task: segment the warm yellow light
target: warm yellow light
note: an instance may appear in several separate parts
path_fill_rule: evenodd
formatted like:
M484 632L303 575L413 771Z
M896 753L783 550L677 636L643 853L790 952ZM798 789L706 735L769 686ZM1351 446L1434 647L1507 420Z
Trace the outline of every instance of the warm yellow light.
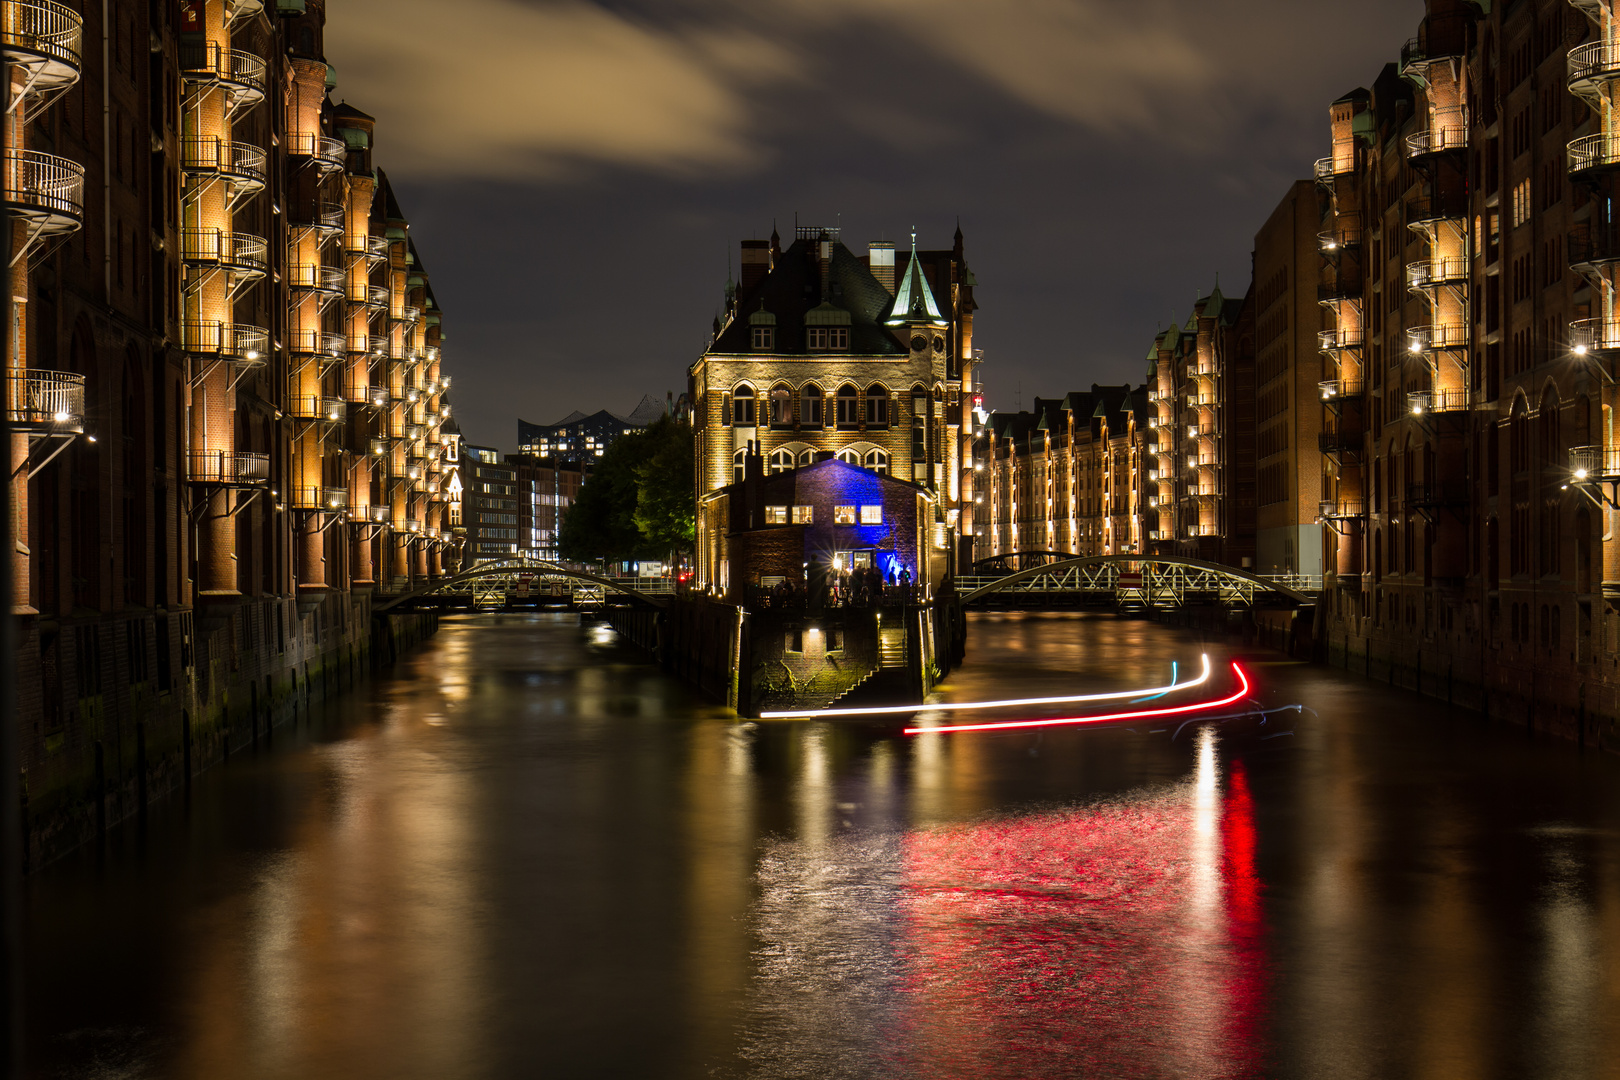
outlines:
M1586 479L1588 474L1586 468L1576 468L1574 475L1578 480L1582 480Z

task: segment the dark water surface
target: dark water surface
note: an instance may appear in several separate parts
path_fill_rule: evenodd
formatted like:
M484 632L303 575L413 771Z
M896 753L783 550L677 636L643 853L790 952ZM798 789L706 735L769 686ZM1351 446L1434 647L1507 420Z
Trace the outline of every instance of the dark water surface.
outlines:
M1331 671L1250 655L1262 703L1308 705L1291 735L1264 740L1232 725L1174 730L1072 730L910 738L873 725L733 722L602 629L562 616L455 619L397 670L196 780L192 793L115 832L106 854L80 853L29 880L28 1057L34 1075L53 1078L864 1077L1591 1077L1620 1075L1620 763ZM971 626L969 663L941 692L956 701L1151 685L1198 661L1199 638L1149 623L1086 617L978 616Z

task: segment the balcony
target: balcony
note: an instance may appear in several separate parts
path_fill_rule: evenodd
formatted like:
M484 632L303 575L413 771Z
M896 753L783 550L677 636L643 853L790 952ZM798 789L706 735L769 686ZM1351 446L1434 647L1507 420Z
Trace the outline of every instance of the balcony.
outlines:
M77 373L38 369L9 372L6 377L8 418L13 427L36 433L82 433L84 413L84 376Z
M1600 133L1573 139L1567 146L1568 170L1572 176L1579 176L1613 168L1620 164L1620 135Z
M1569 326L1571 351L1580 356L1620 349L1620 320L1584 319L1571 322Z
M1318 233L1318 241L1320 250L1329 257L1335 257L1347 250L1359 247L1361 240L1361 229L1359 221L1352 216L1343 215L1337 228Z
M1583 273L1590 273L1620 261L1620 230L1613 225L1596 227L1590 222L1578 222L1571 226L1567 243L1567 261L1574 268Z
M1363 502L1358 499L1342 499L1335 501L1321 501L1319 511L1319 517L1326 520L1344 520L1358 518L1363 515Z
M347 144L341 139L333 138L314 133L289 133L284 137L288 156L306 159L323 171L334 171L343 169L347 163Z
M1408 392L1407 397L1408 409L1411 415L1419 416L1429 413L1442 413L1466 411L1468 407L1467 392L1462 389L1441 389L1435 390Z
M315 199L292 209L289 216L292 229L312 231L328 237L343 232L346 218L346 207L342 201L330 199Z
M389 301L389 290L387 286L373 285L364 282L357 284L351 281L347 288L347 299L351 304L362 305L374 312L386 309Z
M352 332L347 335L347 351L351 354L363 354L370 355L375 351L379 352L387 340L361 332Z
M1407 484L1405 507L1418 510L1448 507L1465 506L1469 501L1469 494L1467 482L1450 480Z
M1460 117L1452 117L1451 123L1407 136L1406 141L1409 158L1415 161L1444 153L1464 151L1468 148L1468 136L1467 127Z
M1363 384L1361 380L1326 380L1318 383L1321 399L1325 402L1336 402L1351 398L1359 398L1363 391Z
M1620 76L1620 45L1597 40L1573 47L1567 54L1567 84L1570 91L1595 106L1602 101L1604 88Z
M1467 259L1461 256L1444 256L1430 258L1408 264L1407 269L1408 288L1414 290L1426 290L1443 286L1460 286L1466 284L1469 272Z
M1467 348L1469 342L1468 327L1463 324L1434 324L1411 327L1407 329L1408 351L1415 354L1427 351L1461 349Z
M341 422L345 419L347 411L347 402L341 398L312 396L295 396L289 402L288 408L289 414L298 419L315 420L331 423Z
M382 409L387 408L391 401L391 395L387 388L382 386L372 386L366 403L373 408Z
M1321 283L1318 289L1318 299L1321 304L1332 304L1345 300L1359 298L1362 294L1362 283L1358 275L1342 275L1335 274L1333 280Z
M1359 456L1363 448L1363 439L1360 434L1349 431L1321 431L1319 435L1319 451L1324 454L1339 456L1348 455Z
M1353 152L1345 154L1341 163L1338 155L1332 155L1317 160L1314 165L1315 178L1320 182L1329 182L1339 175L1346 175L1354 171Z
M1444 222L1453 221L1461 222L1466 216L1466 208L1461 199L1447 200L1433 199L1427 196L1417 196L1406 201L1406 225L1411 229L1431 230Z
M65 91L79 80L82 68L82 18L76 11L53 0L8 0L0 6L0 49L7 64L20 70L23 93L46 99Z
M183 324L183 347L192 354L209 355L243 366L262 366L268 362L269 348L269 335L266 329L244 325L226 325L221 322L190 322Z
M391 520L391 509L388 505L373 504L367 508L367 520L374 524L388 524Z
M374 236L366 234L352 234L345 237L344 249L347 254L354 257L363 257L374 262L386 261L389 256L389 242L386 237Z
M232 185L240 196L263 190L266 174L266 153L261 149L249 144L224 140L210 136L182 138L182 165L186 172L193 174L218 176Z
M226 270L240 278L256 279L264 276L267 270L267 242L262 238L248 234L206 229L187 229L182 232L183 261L194 266Z
M412 442L420 441L425 435L425 427L421 424L406 424L404 428L404 438Z
M266 96L268 68L265 61L256 55L238 50L226 50L211 41L192 46L181 46L180 65L183 78L189 82L212 90L217 89L224 93L226 116L233 116L262 102Z
M402 305L399 316L390 315L390 320L396 323L413 324L420 318L421 312L419 307L412 305Z
M290 493L290 504L294 509L310 511L341 512L347 509L349 501L349 494L347 488L335 487L296 487Z
M1608 447L1590 445L1570 448L1568 454L1569 468L1574 480L1580 482L1595 480L1620 480L1620 446Z
M310 264L295 264L287 267L287 282L293 290L315 294L327 299L343 296L346 290L346 274L341 268Z
M242 19L255 17L264 11L264 0L225 0L225 11L228 25L233 25Z
M1361 327L1347 327L1320 331L1318 337L1320 351L1333 352L1362 347L1364 340L1364 333Z
M25 250L37 241L65 235L77 231L83 222L84 166L68 159L33 151L6 149L4 153L4 197L6 208L26 230Z
M422 530L422 521L419 519L413 519L407 518L402 523L404 532L411 534L419 534Z
M392 440L385 438L374 438L369 440L368 447L370 457L379 458L385 456L391 448Z
M187 478L190 482L236 488L264 487L269 481L269 455L262 453L219 451L192 451L189 456Z
M288 332L288 346L291 353L298 355L318 355L325 359L333 359L342 357L346 349L346 339L343 334L317 330L298 329Z

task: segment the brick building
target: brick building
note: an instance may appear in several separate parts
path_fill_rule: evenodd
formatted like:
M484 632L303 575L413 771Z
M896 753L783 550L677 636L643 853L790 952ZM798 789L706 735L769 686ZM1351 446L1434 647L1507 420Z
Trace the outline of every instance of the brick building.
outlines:
M524 554L549 561L558 561L558 533L563 515L576 499L587 474L587 467L583 462L525 454L507 455L506 462L514 469L519 501L519 551Z
M7 401L13 437L14 611L19 615L22 751L34 835L72 839L131 810L138 793L166 783L252 737L312 695L353 676L372 645L368 592L402 588L442 571L439 422L448 412L439 365L439 314L403 217L372 157L373 121L329 100L334 75L322 56L324 0L268 7L259 0L113 1L76 10L47 0L7 0L4 51L8 89L4 190L13 218Z
M769 241L743 241L740 280L728 285L724 318L717 319L711 346L689 369L689 392L697 445L696 490L698 500L741 478L748 448L756 447L773 473L831 458L920 484L937 494L936 512L945 528L965 539L973 534L971 470L974 278L966 266L960 229L950 250L912 251L897 277L893 244L875 243L860 257L843 245L837 229L803 228L785 252L774 232ZM711 533L700 516L698 531L699 567L713 567L721 537Z
M463 444L459 480L463 491L461 520L465 538L462 554L462 568L485 562L511 558L520 554L522 534L520 530L522 507L529 499L518 479L518 467L502 459L500 453L492 447Z

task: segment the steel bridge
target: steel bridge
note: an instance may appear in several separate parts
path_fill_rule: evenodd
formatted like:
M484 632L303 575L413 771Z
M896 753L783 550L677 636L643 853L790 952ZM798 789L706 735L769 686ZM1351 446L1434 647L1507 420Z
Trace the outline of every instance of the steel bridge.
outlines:
M413 605L429 596L465 598L476 608L506 607L515 602L535 601L550 598L587 606L601 605L609 590L658 609L667 605L663 598L675 592L671 578L607 578L536 559L516 558L479 564L466 571L390 597L374 606L375 613L385 613L402 605Z
M1194 559L1132 555L1078 557L1042 551L1000 556L973 565L976 573L960 576L955 583L964 605L987 606L999 598L1019 607L1072 606L1105 608L1122 611L1202 605L1236 608L1313 606L1317 600L1310 590L1319 589L1321 582L1295 575L1284 578L1269 578L1224 565ZM1008 572L1019 561L1034 564Z

